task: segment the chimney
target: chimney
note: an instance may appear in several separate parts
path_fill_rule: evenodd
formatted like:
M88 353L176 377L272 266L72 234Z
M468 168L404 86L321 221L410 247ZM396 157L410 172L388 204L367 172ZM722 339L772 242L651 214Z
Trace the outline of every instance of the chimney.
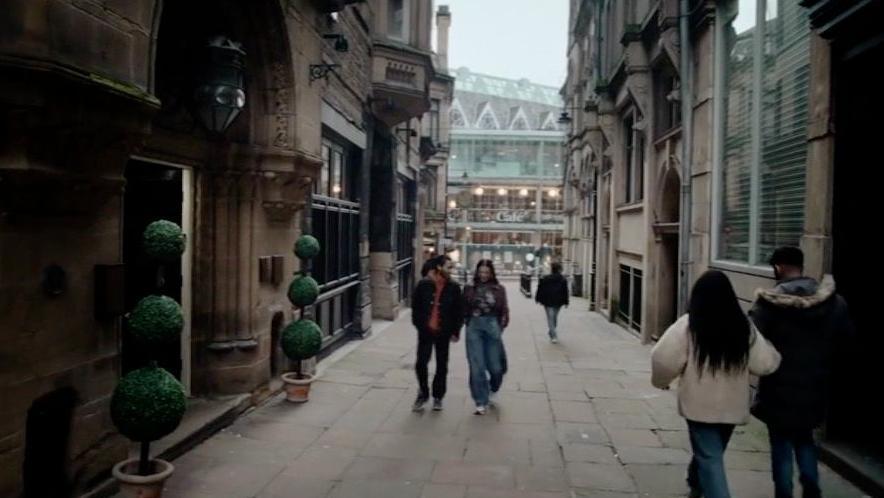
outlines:
M449 34L451 22L451 14L448 5L440 5L436 14L437 34L437 45L436 49L441 71L447 71L448 65Z

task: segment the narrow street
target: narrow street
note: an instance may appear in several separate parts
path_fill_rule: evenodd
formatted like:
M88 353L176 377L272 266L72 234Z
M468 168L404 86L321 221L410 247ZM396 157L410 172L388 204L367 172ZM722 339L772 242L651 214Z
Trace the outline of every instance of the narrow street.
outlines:
M513 318L505 337L510 365L498 406L483 417L472 414L463 341L452 347L448 394L443 412L411 413L410 407L416 393L412 367L416 340L407 313L334 364L321 365L321 378L313 386L309 403L295 406L279 398L252 412L174 462L176 470L167 487L166 498L297 497L369 498L538 497L685 497L684 474L690 456L685 423L677 414L674 393L655 390L649 384L649 347L640 345L638 338L586 310L586 302L576 299L561 317L559 345L551 345L547 339L543 313L512 284L508 286ZM765 429L755 423L737 431L727 454L731 491L736 498L772 497ZM827 498L864 496L827 468L821 468L823 489Z

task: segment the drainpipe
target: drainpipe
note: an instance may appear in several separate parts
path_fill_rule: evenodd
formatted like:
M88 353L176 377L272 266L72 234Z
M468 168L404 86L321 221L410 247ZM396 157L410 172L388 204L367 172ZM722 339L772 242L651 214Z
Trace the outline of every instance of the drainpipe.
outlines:
M690 44L690 9L689 0L680 0L680 70L682 118L682 157L679 241L678 316L686 313L689 291L691 256L690 244L691 237L692 141L693 108L692 103L693 89Z

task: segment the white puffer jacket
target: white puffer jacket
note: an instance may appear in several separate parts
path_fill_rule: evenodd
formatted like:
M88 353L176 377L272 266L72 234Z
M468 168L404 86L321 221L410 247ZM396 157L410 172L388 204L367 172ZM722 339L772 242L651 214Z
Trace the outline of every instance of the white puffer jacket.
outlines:
M782 358L773 346L752 326L748 364L748 368L736 374L719 371L713 376L706 366L701 377L694 353L693 345L688 328L689 318L685 314L667 330L652 351L652 384L659 389L667 389L675 379L680 377L678 389L679 413L687 419L696 422L744 425L750 420L750 374L760 376L768 375L776 371Z

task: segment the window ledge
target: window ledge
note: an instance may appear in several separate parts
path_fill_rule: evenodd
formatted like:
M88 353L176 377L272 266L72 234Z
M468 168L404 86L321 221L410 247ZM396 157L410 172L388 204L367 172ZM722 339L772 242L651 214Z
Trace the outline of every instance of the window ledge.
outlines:
M644 209L644 200L634 203L621 205L616 208L616 212L619 214L625 213L638 212Z
M681 135L682 131L682 125L677 125L679 126L674 127L654 139L654 145L659 146L663 144L667 141L671 139Z
M716 259L710 262L710 269L714 269L772 279L775 278L773 270L764 266L750 265L750 264Z

